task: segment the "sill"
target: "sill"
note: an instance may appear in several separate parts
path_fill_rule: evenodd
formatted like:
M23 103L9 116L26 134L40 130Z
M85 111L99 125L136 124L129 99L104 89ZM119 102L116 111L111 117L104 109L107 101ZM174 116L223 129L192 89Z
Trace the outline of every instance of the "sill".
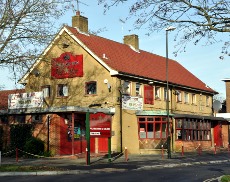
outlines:
M57 96L57 99L68 98L70 96Z
M97 96L97 94L85 94L86 97L93 96Z

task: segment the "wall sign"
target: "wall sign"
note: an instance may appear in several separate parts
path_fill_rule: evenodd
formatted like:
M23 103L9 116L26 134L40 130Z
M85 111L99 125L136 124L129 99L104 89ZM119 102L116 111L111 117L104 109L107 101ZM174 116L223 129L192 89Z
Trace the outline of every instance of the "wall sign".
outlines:
M127 95L123 95L122 98L122 109L135 110L143 110L143 98L129 96Z
M90 137L102 137L106 138L111 137L111 115L107 115L103 113L97 113L95 114L90 114Z
M22 93L10 94L8 97L8 109L12 109L27 108L39 108L43 106L43 92L32 92L28 93Z
M65 78L82 77L83 75L83 55L73 55L69 52L67 52L60 55L60 57L56 58L54 58L51 62L51 76L52 78L61 79Z

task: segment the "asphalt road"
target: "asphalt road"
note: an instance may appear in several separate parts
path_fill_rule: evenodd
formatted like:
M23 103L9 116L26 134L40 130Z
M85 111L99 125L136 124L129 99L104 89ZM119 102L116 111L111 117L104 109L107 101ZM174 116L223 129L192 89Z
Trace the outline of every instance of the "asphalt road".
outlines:
M9 182L15 182L13 181L22 182L32 181L35 182L53 182L51 181L60 182L67 182L71 181L84 182L114 182L112 181L119 182L161 182L201 182L203 181L208 182L213 181L217 181L217 178L221 176L226 174L230 174L230 162L226 163L218 164L198 165L182 167L165 168L144 170L137 170L109 172L105 172L101 171L95 174L88 174L66 175L42 176L20 176L0 177L0 181Z

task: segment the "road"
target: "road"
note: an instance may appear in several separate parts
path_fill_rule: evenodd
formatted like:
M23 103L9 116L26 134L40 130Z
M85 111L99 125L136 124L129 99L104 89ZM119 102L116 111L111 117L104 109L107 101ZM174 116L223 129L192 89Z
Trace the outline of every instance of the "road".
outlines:
M159 169L141 170L133 170L121 172L100 172L96 174L89 174L67 175L43 176L20 176L0 177L0 181L11 182L17 181L18 182L27 182L31 181L36 182L49 182L53 181L58 182L67 182L71 181L86 182L114 182L112 181L121 182L163 182L201 182L203 181L208 182L213 181L217 181L217 177L227 174L230 174L230 163L223 163L221 164L197 165L184 167L164 168Z

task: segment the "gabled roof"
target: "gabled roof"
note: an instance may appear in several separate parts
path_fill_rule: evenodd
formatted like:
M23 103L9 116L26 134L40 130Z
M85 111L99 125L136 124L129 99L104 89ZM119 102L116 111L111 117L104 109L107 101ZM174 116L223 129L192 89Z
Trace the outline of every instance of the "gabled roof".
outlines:
M25 91L25 89L16 89L14 90L0 90L0 110L7 110L8 108L8 95L13 94L20 93L24 93Z
M92 34L88 34L80 32L75 28L67 26L64 26L59 32L50 45L44 51L39 59L35 63L27 73L21 78L19 82L23 83L27 78L28 74L33 70L40 61L42 56L46 54L52 46L54 41L64 32L68 33L75 41L79 44L101 64L109 71L111 75L123 75L137 77L142 79L161 82L166 83L166 58L158 55L154 54L141 50L137 51L133 49L128 45L114 41L98 36ZM210 88L204 83L176 61L169 59L168 64L168 77L169 85L174 85L200 91L217 94L217 92Z
M123 73L145 78L147 78L158 81L166 82L166 58L158 55L154 54L141 50L136 51L131 48L127 45L94 35L88 35L78 32L76 28L70 27L66 27L72 34L74 36L79 40L113 70L115 70L119 73ZM168 70L168 75L169 84L173 84L178 85L184 87L189 87L192 89L196 89L214 93L218 93L210 88L208 86L177 62L173 60L169 59Z

